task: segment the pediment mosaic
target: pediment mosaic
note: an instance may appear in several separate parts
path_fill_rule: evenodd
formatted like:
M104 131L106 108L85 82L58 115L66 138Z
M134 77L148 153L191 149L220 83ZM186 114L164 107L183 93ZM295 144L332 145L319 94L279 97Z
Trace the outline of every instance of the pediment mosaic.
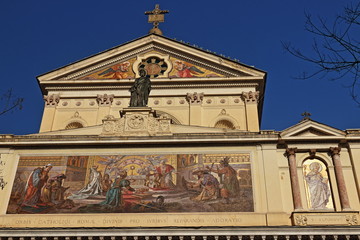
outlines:
M135 78L135 74L132 70L132 66L136 59L137 58L133 58L127 61L123 61L119 63L107 67L88 75L78 78L81 80L89 80L108 79L115 79L119 80L120 79L124 79Z
M173 65L173 67L169 77L174 78L185 78L204 77L208 78L211 77L223 77L223 75L221 75L212 71L185 61L183 61L179 59L171 57L171 61Z
M162 78L166 77L173 78L198 78L223 77L225 76L195 64L172 57L167 56L163 57L155 52L151 54L147 54L146 57L138 57L109 66L90 74L77 78L80 80L109 80L132 79L137 77L140 69L146 70L148 75L151 78Z

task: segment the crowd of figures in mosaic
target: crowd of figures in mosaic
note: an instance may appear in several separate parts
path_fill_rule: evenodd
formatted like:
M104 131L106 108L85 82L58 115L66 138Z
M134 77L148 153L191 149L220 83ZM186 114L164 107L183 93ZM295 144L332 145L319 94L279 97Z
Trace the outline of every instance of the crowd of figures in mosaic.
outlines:
M254 212L253 193L250 154L170 154L168 155L116 155L94 156L24 156L20 158L8 208L7 213L11 214L44 213L91 213L114 212Z

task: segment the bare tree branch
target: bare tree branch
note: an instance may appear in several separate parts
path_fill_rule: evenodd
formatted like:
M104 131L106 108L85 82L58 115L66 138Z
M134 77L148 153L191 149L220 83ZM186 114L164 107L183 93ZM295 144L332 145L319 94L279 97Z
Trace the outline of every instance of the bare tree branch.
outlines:
M360 100L359 96L360 88L360 42L359 38L360 24L360 0L357 4L346 6L342 15L336 17L331 26L322 18L315 19L309 14L305 12L305 29L314 36L313 51L310 55L305 54L299 49L289 43L283 42L282 44L285 50L294 56L304 61L311 63L317 67L315 71L308 73L304 73L297 78L304 79L308 79L316 76L322 78L326 76L331 80L337 80L341 79L346 83L343 85L349 88L352 99L360 106Z
M22 109L23 98L20 98L13 95L12 90L13 89L8 89L0 98L0 115L7 114L5 113L11 112L17 109L20 110Z

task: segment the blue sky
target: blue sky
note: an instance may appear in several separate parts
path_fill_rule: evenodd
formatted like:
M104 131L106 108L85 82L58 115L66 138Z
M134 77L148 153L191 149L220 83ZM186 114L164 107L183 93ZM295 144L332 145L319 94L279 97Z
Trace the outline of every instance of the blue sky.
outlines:
M360 128L360 108L353 102L343 81L329 81L329 78L304 80L298 80L291 78L306 70L310 72L313 66L293 57L282 49L281 41L288 41L310 54L313 36L304 30L304 13L309 11L314 17L321 16L331 23L335 16L341 13L344 6L355 1L347 0L299 0L295 1L283 0L258 0L190 1L150 0L122 1L118 0L88 1L73 0L51 1L39 0L35 1L14 0L0 2L0 62L2 91L12 88L15 94L24 98L23 110L0 116L0 133L25 134L38 132L44 105L36 76L145 35L151 27L144 12L153 9L157 2L161 9L171 10L166 16L166 22L160 25L165 37L174 38L195 44L211 51L238 59L243 63L267 71L268 75L261 129L283 130L301 120L301 113L308 110L312 115L312 119L340 129Z

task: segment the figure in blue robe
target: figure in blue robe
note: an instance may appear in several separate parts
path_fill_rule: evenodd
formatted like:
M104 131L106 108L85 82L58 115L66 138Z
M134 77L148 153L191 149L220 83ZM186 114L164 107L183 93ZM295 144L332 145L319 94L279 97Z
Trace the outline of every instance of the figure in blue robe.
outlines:
M124 188L128 190L129 191L135 191L130 185L130 181L126 179L125 179L127 175L126 171L124 171L116 178L111 187L108 191L106 195L106 200L100 203L100 205L108 206L112 208L121 208L123 204L122 195L122 189Z

